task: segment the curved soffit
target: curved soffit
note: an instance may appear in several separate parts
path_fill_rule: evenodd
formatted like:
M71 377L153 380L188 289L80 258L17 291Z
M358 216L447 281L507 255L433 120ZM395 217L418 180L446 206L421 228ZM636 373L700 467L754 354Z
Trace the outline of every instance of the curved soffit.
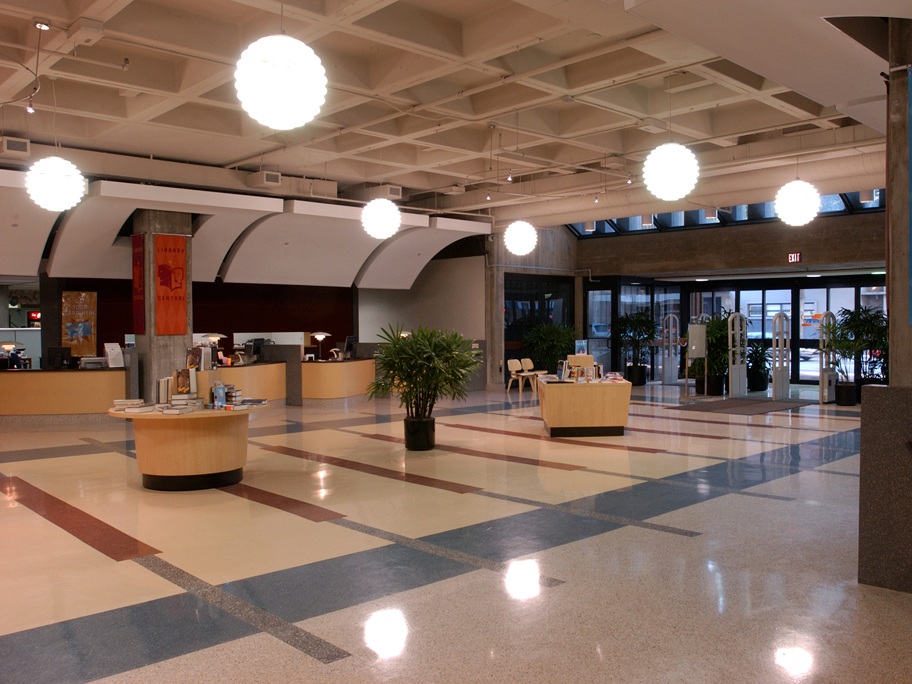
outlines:
M400 232L377 248L366 262L355 280L355 284L360 288L373 289L410 289L416 278L431 259L445 247L469 235L490 234L491 226L486 222L440 217L432 217L427 228L414 228Z
M25 173L11 170L0 170L0 204L4 209L3 214L4 220L0 225L0 275L12 277L34 277L38 275L43 252L50 233L59 214L38 207L25 192Z

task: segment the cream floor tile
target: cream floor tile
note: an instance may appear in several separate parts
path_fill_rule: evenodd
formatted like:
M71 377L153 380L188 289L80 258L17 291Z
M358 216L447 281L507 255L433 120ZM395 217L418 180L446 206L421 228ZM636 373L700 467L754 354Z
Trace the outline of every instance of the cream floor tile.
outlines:
M18 474L39 488L73 505L129 535L162 551L161 558L208 582L216 584L382 546L387 543L359 533L307 520L218 490L179 492L150 491L142 488L133 460L115 453L31 462L19 465ZM124 462L132 469L129 478L123 478Z
M3 609L0 613L0 634L6 634L173 595L181 592L177 587L130 561L117 562L90 547L22 505L9 501L0 504L0 537L3 541L3 551L0 555L0 584L3 588Z
M530 506L465 494L461 494L372 475L345 468L271 454L249 469L246 484L318 505L342 514L353 521L405 536L415 538L534 510Z

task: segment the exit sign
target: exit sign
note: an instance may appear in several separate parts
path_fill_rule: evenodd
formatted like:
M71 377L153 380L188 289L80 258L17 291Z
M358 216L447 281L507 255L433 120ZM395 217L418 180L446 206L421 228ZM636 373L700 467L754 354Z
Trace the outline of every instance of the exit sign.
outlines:
M793 263L801 263L801 252L796 252L794 253L788 253L788 263L792 264Z

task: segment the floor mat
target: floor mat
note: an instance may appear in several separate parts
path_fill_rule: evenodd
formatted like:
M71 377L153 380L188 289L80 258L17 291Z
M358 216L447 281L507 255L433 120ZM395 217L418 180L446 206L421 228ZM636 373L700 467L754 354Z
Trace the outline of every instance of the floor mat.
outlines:
M772 400L768 399L730 398L732 399L704 400L684 405L667 407L672 409L689 411L743 415L754 415L778 411L790 410L813 404L816 402L805 400Z

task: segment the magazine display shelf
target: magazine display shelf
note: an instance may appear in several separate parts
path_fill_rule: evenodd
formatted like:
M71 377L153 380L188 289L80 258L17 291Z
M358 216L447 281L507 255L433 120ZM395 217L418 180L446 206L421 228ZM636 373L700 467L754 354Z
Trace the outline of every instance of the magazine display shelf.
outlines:
M165 415L157 411L142 413L108 412L112 417L132 420L137 464L144 487L155 490L176 491L212 488L230 485L241 481L247 460L248 410L240 411L213 410L205 409L177 415Z
M539 398L542 417L549 435L553 437L623 435L627 423L632 384L628 381L610 382L548 382L539 380Z

